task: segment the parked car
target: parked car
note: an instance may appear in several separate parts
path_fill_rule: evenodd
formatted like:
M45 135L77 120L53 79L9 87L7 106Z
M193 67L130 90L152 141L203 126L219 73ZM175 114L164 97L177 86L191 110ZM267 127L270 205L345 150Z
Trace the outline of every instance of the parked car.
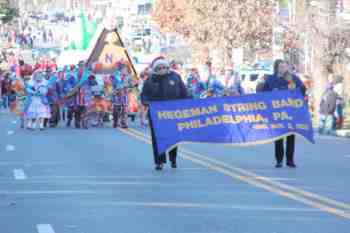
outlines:
M256 89L259 81L264 75L271 75L272 73L271 71L267 70L248 69L246 70L241 70L239 73L239 75L241 79L241 84L245 94L251 94L256 93Z

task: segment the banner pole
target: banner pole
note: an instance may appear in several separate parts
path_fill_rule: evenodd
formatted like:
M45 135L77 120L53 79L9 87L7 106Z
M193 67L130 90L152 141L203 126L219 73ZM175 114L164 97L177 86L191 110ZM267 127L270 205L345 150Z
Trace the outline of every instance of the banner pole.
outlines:
M117 29L116 27L115 30L115 31L120 42L122 47L124 48L124 52L127 57L128 60L131 65L131 67L136 77L136 79L138 79L138 75L135 68L133 63L125 46L121 38Z

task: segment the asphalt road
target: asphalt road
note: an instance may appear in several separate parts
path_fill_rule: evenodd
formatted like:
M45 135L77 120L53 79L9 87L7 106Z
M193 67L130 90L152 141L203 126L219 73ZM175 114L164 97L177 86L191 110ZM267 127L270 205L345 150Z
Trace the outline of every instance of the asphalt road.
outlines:
M274 169L273 145L266 145L254 147L232 147L215 145L185 144L181 147L178 170L171 169L169 163L162 172L155 172L148 137L148 131L134 123L129 131L116 130L109 127L99 129L79 130L62 127L41 132L31 132L18 129L18 122L14 117L7 114L0 114L0 233L212 233L350 233L350 188L349 184L350 158L350 140L330 137L318 137L316 146L309 144L298 137L296 154L298 169Z

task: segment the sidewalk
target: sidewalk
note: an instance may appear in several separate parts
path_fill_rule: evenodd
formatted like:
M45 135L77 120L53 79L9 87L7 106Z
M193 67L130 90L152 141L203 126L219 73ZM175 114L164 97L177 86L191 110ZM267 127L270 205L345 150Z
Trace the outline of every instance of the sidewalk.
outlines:
M349 137L350 139L350 119L348 116L345 120L344 124L343 129L339 130L336 131L336 136L343 137ZM349 116L348 113L347 115Z
M6 109L0 108L0 116L3 115L10 115L10 113L9 109Z
M336 130L336 136L341 137L345 137L350 138L350 129L343 129L341 130Z
M330 136L337 137L350 138L350 117L345 117L345 120L342 129L336 130L333 132L332 132ZM318 123L315 118L312 119L313 123L314 129L315 134L318 134ZM350 116L350 108L348 108L348 109L345 113L344 111L344 116Z

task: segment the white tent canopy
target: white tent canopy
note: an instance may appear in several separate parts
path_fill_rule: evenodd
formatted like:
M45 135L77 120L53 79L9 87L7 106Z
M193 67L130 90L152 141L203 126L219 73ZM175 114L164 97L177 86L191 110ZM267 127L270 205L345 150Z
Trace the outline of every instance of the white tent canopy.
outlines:
M81 61L86 61L88 57L88 55L86 51L74 50L66 50L68 51L63 51L57 58L57 66L60 68L62 68L67 65L76 65Z

